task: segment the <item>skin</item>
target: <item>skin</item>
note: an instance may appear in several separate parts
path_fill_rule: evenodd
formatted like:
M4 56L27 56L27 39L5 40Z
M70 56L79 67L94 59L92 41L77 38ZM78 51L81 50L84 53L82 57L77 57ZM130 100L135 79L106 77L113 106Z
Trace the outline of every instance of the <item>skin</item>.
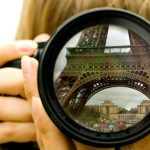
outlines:
M31 113L30 107L27 101L24 90L24 80L21 69L3 67L7 62L12 61L16 59L21 59L21 57L25 55L29 56L33 55L33 54L37 48L37 44L36 42L47 40L50 36L46 34L41 34L34 39L34 41L28 40L21 40L1 45L0 46L0 84L0 134L0 144L6 143L9 142L25 142L36 141L36 132L35 127Z
M0 71L0 102L0 134L0 143L6 143L12 141L17 142L21 142L36 141L36 135L35 128L28 103L26 100L24 91L23 82L24 81L22 73L20 69L10 68L1 68ZM35 50L37 46L35 42L31 41L17 41L7 44L1 45L0 48L0 66L3 66L6 62L21 58L24 55L32 55ZM10 96L2 96L3 94L8 95Z

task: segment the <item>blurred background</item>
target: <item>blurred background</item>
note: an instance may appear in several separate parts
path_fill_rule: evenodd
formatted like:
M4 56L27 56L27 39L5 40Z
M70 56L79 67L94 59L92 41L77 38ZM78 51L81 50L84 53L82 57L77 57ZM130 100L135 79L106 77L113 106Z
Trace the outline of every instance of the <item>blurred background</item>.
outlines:
M5 43L11 41L15 39L16 30L18 26L19 20L21 16L21 12L22 8L23 0L1 0L0 3L0 44Z

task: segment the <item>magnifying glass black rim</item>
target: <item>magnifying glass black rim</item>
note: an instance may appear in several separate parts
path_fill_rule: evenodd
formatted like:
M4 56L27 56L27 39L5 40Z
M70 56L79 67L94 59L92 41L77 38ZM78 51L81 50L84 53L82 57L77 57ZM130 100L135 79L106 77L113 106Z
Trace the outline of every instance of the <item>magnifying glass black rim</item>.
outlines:
M96 9L92 9L81 13L77 15L72 17L62 24L51 37L46 46L41 57L39 66L38 75L38 84L40 96L44 107L48 115L57 126L65 133L70 137L78 141L92 146L109 147L128 144L136 141L149 134L150 128L150 114L146 115L146 117L136 125L121 132L107 133L96 132L83 127L74 121L67 115L59 104L57 96L55 92L54 79L54 74L55 64L58 56L61 50L64 46L69 40L71 38L77 33L86 28L99 24L112 24L124 27L130 29L138 34L145 40L150 44L150 26L149 22L138 16L130 12L118 9L106 8L102 9L98 8Z

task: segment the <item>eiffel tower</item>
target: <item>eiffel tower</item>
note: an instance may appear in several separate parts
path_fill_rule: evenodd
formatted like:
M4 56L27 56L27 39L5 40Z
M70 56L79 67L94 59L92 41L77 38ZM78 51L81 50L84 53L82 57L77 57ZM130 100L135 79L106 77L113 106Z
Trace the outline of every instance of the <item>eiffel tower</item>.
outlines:
M76 47L66 47L67 53L66 55L67 63L65 67L59 76L56 81L56 93L58 97L60 103L63 108L67 108L73 114L80 114L88 100L95 94L100 91L112 87L128 87L139 91L145 95L150 98L150 48L149 44L138 35L130 30L128 30L128 34L130 43L129 45L119 46L106 46L106 42L109 30L109 25L96 25L98 26L91 27L84 30L82 32ZM128 52L124 51L129 48Z

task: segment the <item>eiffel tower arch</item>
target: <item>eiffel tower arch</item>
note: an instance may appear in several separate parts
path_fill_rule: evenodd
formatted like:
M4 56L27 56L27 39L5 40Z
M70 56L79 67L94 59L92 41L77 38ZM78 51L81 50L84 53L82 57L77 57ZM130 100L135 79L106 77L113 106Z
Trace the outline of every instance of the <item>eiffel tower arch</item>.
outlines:
M91 27L82 31L81 35L77 44L76 47L70 47L66 48L67 52L66 59L67 59L67 63L65 67L59 76L56 81L56 92L61 105L65 108L69 109L72 114L79 114L83 109L88 100L95 94L100 91L107 88L114 87L128 87L139 91L145 95L150 98L150 52L150 48L148 44L138 35L132 31L128 30L128 34L130 43L129 45L117 46L106 46L106 42L109 30L109 25L96 25L98 26Z

